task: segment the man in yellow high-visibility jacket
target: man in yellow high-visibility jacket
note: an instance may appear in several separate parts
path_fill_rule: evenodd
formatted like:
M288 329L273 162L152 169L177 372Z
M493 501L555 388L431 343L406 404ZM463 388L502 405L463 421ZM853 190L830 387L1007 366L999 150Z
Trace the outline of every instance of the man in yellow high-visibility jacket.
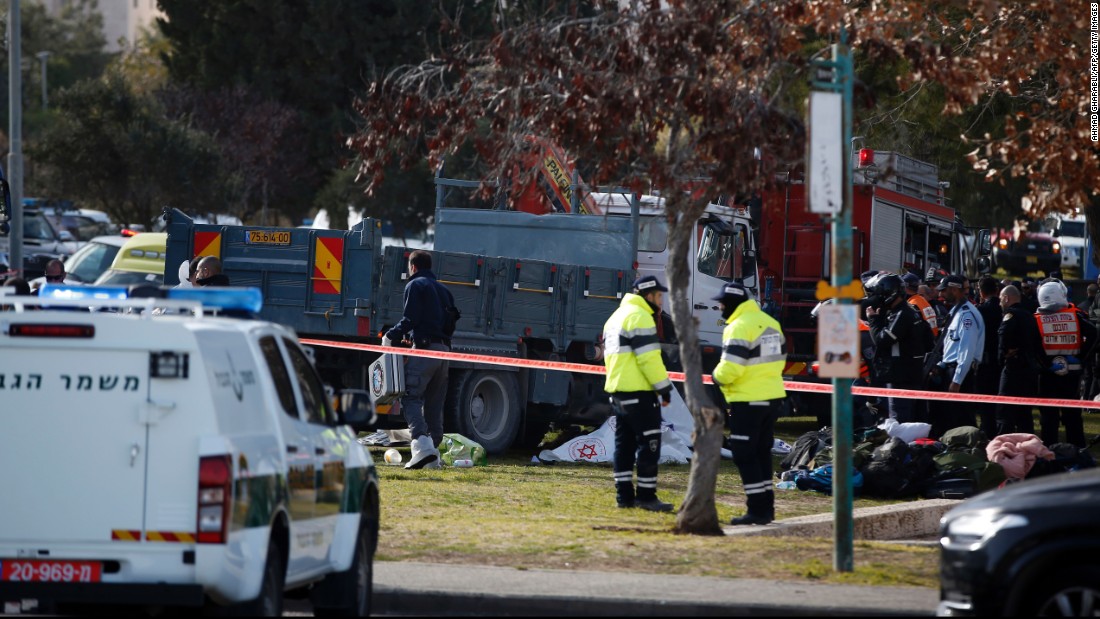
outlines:
M713 299L719 301L726 324L723 334L723 349L721 358L713 373L713 381L720 387L728 407L727 416L734 462L740 472L746 496L747 514L732 519L732 525L769 524L774 518L774 494L772 484L772 449L774 441L774 424L780 413L786 397L782 376L786 358L784 350L785 339L779 324L770 316L764 313L742 285L729 282Z
M661 407L670 404L672 386L662 359L654 315L660 313L663 294L667 289L653 276L646 276L634 281L633 292L625 295L619 307L606 322L603 333L606 373L605 391L609 393L615 417L615 447L613 466L618 508L637 507L651 511L666 512L672 510L672 505L659 500L656 495L658 464L661 448ZM635 461L637 464L637 493L633 481Z

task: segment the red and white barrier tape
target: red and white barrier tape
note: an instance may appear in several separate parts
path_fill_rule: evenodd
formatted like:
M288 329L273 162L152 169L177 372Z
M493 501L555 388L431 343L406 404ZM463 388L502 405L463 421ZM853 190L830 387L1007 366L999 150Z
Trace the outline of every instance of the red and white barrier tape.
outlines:
M595 374L607 374L603 365L594 365L533 359L504 357L490 355L416 349L312 339L302 339L301 343L306 345L369 351L514 367L524 367ZM917 390L905 390L852 386L852 395L891 397L910 399L937 400L948 398L956 401L978 403L1001 403L1015 405L1072 408L1100 408L1100 402L1084 400L1032 398ZM784 381L785 390L812 393L831 394L833 390L832 384L794 381ZM682 383L686 378L684 372L668 372L670 379ZM703 383L713 383L711 376L703 375Z

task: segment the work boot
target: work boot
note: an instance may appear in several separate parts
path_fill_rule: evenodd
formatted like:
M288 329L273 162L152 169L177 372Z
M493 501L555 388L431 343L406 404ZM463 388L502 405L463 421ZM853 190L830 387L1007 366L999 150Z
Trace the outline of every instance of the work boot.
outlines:
M437 463L433 468L439 468L439 453L430 436L419 436L411 442L411 459L404 469L419 469L424 468L433 463Z
M746 514L742 516L733 518L730 522L731 525L764 525L772 523L772 519L764 516L757 516L750 514Z
M635 507L635 489L632 481L621 481L616 483L616 500L619 508L631 508Z
M648 511L659 512L670 512L674 509L672 504L663 502L656 498L645 500L635 500L634 506Z

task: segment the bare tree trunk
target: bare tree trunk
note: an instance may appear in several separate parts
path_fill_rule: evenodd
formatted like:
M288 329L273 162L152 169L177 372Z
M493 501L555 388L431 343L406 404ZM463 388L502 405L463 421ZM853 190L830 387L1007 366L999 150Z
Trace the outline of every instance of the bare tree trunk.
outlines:
M704 535L722 535L715 502L716 484L724 424L724 417L707 396L702 379L702 360L699 346L697 320L690 309L689 286L691 282L688 251L695 224L703 209L685 203L686 199L673 199L666 206L670 215L669 253L670 257L666 268L671 300L671 313L680 344L680 352L685 374L685 401L694 419L693 446L694 451L686 495L678 513L675 530L680 533Z

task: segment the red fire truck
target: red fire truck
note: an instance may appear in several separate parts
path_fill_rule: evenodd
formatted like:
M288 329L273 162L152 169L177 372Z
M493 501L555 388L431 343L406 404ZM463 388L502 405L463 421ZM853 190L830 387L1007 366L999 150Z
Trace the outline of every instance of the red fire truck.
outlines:
M984 229L975 235L962 225L954 209L947 204L937 166L896 153L859 149L853 169L852 272L857 275L869 270L916 274L930 283L949 273L974 272L974 254L988 255L989 235ZM816 325L809 311L818 303L815 292L818 281L829 281L831 273L829 221L808 209L804 179L789 175L761 196L757 231L762 281L761 296L763 305L778 316L788 338L788 375L802 375L815 356Z

